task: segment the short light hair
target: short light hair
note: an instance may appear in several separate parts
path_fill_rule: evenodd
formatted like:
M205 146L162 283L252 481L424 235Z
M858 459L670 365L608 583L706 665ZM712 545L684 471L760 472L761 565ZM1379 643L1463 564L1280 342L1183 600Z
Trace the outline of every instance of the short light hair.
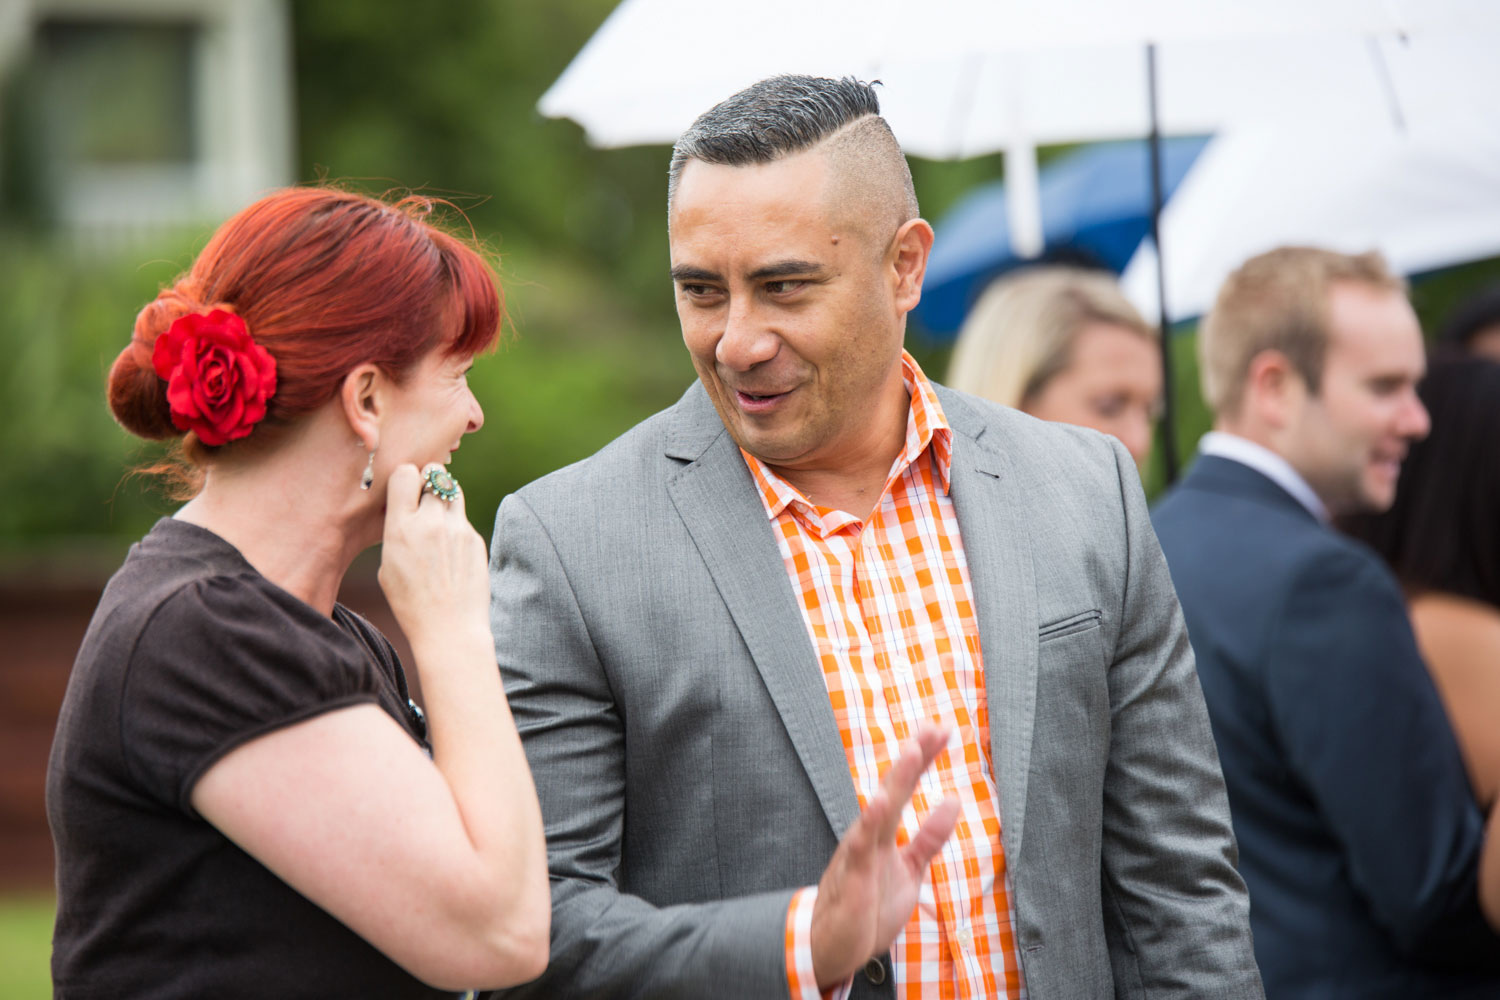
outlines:
M739 92L704 113L680 136L673 150L668 179L668 213L684 169L691 160L734 167L768 163L825 144L842 178L858 177L861 187L889 202L896 227L920 214L908 164L889 126L879 114L879 104L873 84L847 77L839 80L795 75L780 75L764 79Z
M1207 405L1219 416L1237 416L1243 404L1247 378L1252 360L1264 351L1275 350L1284 355L1314 395L1318 393L1327 352L1329 293L1335 282L1353 282L1405 295L1406 281L1391 270L1382 255L1375 251L1351 255L1314 247L1282 247L1249 259L1226 279L1209 314L1202 322L1198 338L1201 386Z
M964 322L948 371L947 385L1016 408L1022 408L1069 364L1072 347L1080 331L1090 323L1107 323L1131 330L1150 340L1159 335L1124 296L1114 279L1104 272L1064 266L1036 266L997 279L984 292Z

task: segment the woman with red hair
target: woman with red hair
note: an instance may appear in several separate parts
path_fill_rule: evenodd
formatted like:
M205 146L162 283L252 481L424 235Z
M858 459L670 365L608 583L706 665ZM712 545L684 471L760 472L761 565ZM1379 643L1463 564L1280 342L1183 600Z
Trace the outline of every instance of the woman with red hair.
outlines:
M537 976L546 963L550 906L540 808L499 678L489 628L486 546L465 517L462 493L442 465L484 418L465 378L473 357L497 341L502 305L491 271L471 246L429 223L424 199L390 204L339 190L283 189L244 209L217 232L187 274L143 309L109 377L109 405L124 428L146 439L183 439L170 473L190 500L137 543L104 592L71 676L50 759L47 798L59 869L53 972L56 997L426 997L517 983ZM372 626L334 600L353 557L383 542L380 582L413 651L428 716L411 703L394 649Z

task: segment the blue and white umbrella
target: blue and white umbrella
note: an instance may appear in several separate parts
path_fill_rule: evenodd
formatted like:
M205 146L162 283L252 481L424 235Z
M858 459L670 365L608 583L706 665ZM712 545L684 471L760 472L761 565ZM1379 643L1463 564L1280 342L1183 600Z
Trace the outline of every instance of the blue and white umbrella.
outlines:
M1148 148L1144 142L1129 141L1095 144L1063 155L1040 170L1040 212L1043 225L1043 258L1088 264L1121 273L1150 229L1152 205ZM944 342L955 335L973 302L993 278L1029 260L1013 252L1004 181L981 185L963 198L936 224L936 237L923 286L922 299L913 316L924 332ZM1208 141L1197 136L1162 140L1163 194L1169 198Z

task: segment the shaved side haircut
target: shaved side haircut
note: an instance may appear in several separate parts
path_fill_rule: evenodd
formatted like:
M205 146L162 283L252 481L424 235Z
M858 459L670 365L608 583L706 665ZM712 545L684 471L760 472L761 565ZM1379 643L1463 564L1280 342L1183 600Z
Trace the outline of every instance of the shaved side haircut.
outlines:
M864 208L847 213L852 224L878 227L868 235L884 240L905 222L920 215L907 161L887 123L881 118L874 85L848 77L839 80L785 74L759 81L705 112L680 137L673 150L668 183L668 214L683 171L689 161L732 166L766 164L815 147L823 149L834 168L833 200L841 206Z

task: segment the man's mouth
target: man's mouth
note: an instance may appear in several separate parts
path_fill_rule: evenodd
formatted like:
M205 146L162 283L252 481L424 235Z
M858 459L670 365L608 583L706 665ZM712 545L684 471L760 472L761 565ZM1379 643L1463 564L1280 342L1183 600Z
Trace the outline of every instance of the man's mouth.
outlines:
M737 401L742 408L749 410L754 410L768 408L786 396L791 390L779 392L751 392L737 388L735 392Z
M1372 455L1373 464L1386 470L1393 475L1398 475L1405 457L1404 451L1383 451Z

